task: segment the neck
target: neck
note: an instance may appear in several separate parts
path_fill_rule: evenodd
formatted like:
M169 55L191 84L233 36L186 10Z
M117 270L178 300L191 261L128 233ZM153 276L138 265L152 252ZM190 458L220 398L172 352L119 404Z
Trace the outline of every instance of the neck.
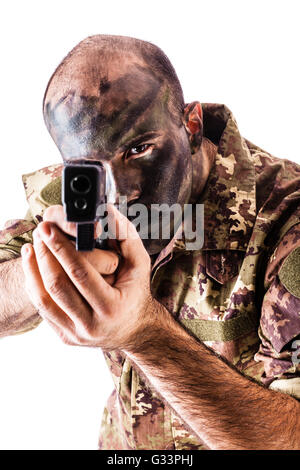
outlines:
M214 164L217 151L217 146L212 143L211 141L204 137L202 141L200 149L192 155L192 162L193 170L192 185L191 202L196 202L199 198L205 186L210 172Z

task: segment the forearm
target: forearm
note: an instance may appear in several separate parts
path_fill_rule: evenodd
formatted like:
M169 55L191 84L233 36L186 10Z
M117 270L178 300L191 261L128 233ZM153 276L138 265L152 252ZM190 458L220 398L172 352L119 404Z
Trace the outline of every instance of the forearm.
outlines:
M0 337L6 336L30 329L34 325L38 323L40 318L35 307L34 307L29 298L25 289L25 278L22 267L22 258L17 258L12 260L7 261L0 264Z
M163 306L157 303L156 322L139 335L139 344L131 347L126 353L144 374L161 396L210 449L300 449L300 403L288 395L269 390L251 381L229 366L211 351L188 334L171 316Z

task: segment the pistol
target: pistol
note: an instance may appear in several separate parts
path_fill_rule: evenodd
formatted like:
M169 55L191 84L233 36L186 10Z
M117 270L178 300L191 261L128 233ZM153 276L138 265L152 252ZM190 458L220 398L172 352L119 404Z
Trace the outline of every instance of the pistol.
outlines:
M79 159L64 164L62 176L62 201L67 221L76 223L77 230L76 243L76 251L90 251L95 248L107 249L107 240L98 238L95 242L94 235L94 225L97 221L103 219L96 213L101 204L106 204L106 173L103 165L100 161Z

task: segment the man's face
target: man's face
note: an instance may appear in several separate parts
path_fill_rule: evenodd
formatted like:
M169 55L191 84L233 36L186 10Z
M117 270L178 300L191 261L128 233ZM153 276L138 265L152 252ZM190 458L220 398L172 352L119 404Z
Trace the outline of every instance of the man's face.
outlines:
M150 208L151 204L171 204L178 203L182 205L188 201L191 189L191 154L187 134L183 124L178 128L177 120L170 110L170 91L168 85L164 83L145 66L138 63L112 62L106 74L102 74L102 78L84 77L76 81L73 88L66 93L57 92L45 102L45 116L50 132L60 151L64 160L70 162L74 159L85 158L100 160L107 163L111 168L117 192L117 203L120 196L126 196L128 201L143 204ZM158 253L169 240L142 240L149 254Z

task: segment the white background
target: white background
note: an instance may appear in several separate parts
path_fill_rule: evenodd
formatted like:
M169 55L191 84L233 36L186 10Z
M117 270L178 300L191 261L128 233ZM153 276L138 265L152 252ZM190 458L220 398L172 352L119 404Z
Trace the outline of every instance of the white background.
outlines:
M186 102L192 101L225 103L233 112L245 137L276 156L300 162L299 140L299 43L300 39L298 1L279 2L274 0L244 1L190 0L186 2L171 0L131 1L53 0L46 2L22 0L1 4L0 117L1 121L0 226L8 219L23 217L27 209L20 175L60 161L60 156L45 128L42 116L42 99L47 82L55 68L72 47L87 36L100 33L126 35L150 41L161 47L174 65L183 87ZM64 346L47 325L43 324L30 333L0 340L0 449L96 449L100 420L105 401L114 386L100 350Z

